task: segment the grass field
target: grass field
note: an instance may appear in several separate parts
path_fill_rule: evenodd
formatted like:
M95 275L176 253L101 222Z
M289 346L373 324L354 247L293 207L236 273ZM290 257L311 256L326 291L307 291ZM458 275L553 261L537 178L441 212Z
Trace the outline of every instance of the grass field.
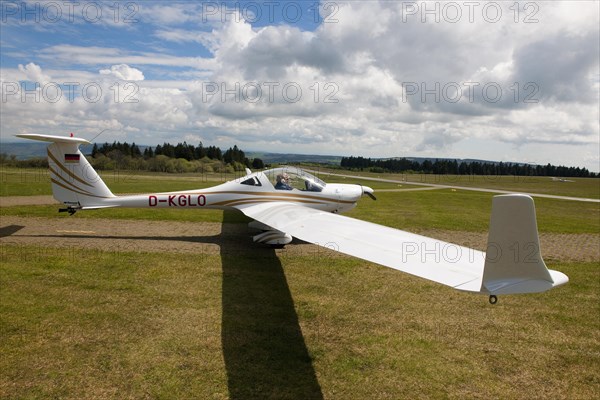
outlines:
M328 173L362 176L369 178L377 178L417 184L435 184L453 186L482 188L554 195L600 199L600 178L567 178L568 182L554 180L550 177L498 176L443 175L427 174L379 174L364 172L334 170L323 168L319 172L326 181L333 180L328 177Z
M0 213L0 311L0 398L13 399L122 399L126 398L159 399L388 399L411 398L597 398L600 388L600 260L585 263L553 260L552 267L569 275L570 284L543 294L501 297L498 305L490 306L485 297L466 294L379 266L311 246L274 250L254 245L242 226L247 220L239 214L180 210L109 210L77 213L71 217L56 213L57 206L1 207ZM62 250L39 243L22 242L1 219L20 216L24 224L101 218L97 223L108 224L112 221L147 220L163 223L166 230L170 222L221 223L221 235L209 238L198 234L198 253L190 254L109 247L93 250L70 245ZM379 193L376 203L365 197L350 216L409 230L427 228L453 231L458 235L487 231L492 194L445 190ZM536 199L540 232L592 235L600 246L599 204ZM215 185L220 177L140 175L105 180L115 193L173 190ZM4 170L1 195L50 194L46 180ZM209 241L220 246L217 254L202 250ZM581 189L581 196L593 198L593 188ZM376 189L397 189L398 185L381 183Z

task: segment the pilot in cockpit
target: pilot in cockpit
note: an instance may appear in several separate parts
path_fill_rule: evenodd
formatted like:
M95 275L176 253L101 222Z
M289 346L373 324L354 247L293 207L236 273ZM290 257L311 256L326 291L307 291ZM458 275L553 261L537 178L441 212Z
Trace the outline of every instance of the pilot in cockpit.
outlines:
M281 174L277 175L275 189L280 190L292 190L293 188L289 184L289 175L286 173Z

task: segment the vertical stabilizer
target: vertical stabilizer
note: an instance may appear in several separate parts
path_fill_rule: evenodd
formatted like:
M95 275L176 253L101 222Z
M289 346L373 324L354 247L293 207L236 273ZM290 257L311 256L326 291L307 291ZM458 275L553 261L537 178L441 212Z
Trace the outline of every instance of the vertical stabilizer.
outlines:
M71 207L90 207L102 205L104 200L114 196L78 148L82 144L90 144L85 139L70 137L64 137L48 135L26 134L20 134L19 137L36 140L51 142L47 149L49 168L54 199Z

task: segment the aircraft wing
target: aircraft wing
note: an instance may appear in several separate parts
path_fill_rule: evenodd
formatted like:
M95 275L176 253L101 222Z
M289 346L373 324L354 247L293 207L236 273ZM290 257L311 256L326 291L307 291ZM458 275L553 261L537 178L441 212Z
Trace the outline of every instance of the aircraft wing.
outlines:
M279 231L287 233L299 239L369 261L459 289L473 291L480 291L486 253L453 244L376 224L309 208L304 206L286 203L262 204L238 207L245 215Z
M541 256L533 200L525 195L494 196L488 241L488 249L494 250L486 253L454 244L372 223L314 209L301 205L284 202L270 203L259 203L237 206L245 215L263 224L302 240L461 290L493 295L542 292L567 283L569 278L561 272L548 270ZM523 255L518 258L512 250L517 245Z

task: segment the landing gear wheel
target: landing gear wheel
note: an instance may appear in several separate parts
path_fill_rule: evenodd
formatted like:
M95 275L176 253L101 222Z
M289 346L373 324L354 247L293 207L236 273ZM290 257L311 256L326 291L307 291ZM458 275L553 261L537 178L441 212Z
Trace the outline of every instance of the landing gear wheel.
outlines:
M283 249L285 246L285 244L273 244L269 245L272 249Z
M489 303L493 305L497 303L498 300L496 295L490 295L489 298Z

